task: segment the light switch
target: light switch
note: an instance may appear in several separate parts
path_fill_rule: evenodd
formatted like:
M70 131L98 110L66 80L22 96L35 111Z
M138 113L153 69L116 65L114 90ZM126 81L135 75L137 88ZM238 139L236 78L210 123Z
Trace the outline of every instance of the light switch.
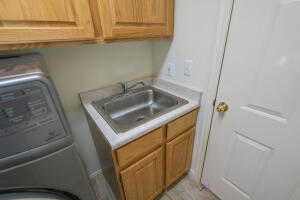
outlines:
M184 63L184 75L188 77L190 77L192 75L192 71L193 61L191 60L185 60Z
M170 77L175 77L175 64L171 62L168 62L167 65L167 75Z

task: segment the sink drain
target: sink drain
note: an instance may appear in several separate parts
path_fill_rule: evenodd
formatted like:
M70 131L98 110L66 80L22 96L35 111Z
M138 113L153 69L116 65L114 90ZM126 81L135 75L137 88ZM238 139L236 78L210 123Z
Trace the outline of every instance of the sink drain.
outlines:
M138 117L137 117L136 121L140 121L146 118L144 117L146 116L140 116Z

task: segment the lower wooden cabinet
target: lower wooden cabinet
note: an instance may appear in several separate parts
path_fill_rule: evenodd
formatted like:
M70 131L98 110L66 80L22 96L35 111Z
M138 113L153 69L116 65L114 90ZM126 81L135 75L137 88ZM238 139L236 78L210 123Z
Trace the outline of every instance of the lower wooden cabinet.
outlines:
M160 148L148 155L142 159L121 172L121 178L126 199L131 200L150 200L154 199L157 195L161 193L163 189L163 157L162 148Z
M131 142L109 152L112 159L104 159L103 163L108 162L107 166L112 166L114 173L107 173L105 177L111 188L118 199L125 200L153 200L164 190L186 173L190 169L194 139L195 129L195 124L198 110L195 110L187 114L178 118L173 121L158 128ZM102 134L93 131L93 138ZM92 130L96 130L94 127Z
M176 138L166 144L166 184L167 188L169 186L180 177L189 170L191 164L192 150L193 150L194 136L195 129L193 128L192 128Z

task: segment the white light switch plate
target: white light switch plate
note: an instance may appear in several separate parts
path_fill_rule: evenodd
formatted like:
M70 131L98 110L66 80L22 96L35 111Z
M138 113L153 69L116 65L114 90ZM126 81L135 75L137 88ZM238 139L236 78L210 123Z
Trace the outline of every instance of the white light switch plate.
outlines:
M167 64L167 75L170 77L175 77L175 64L171 62L170 62L168 63Z
M191 60L185 60L184 63L184 75L188 77L190 77L192 75L192 71L193 61Z

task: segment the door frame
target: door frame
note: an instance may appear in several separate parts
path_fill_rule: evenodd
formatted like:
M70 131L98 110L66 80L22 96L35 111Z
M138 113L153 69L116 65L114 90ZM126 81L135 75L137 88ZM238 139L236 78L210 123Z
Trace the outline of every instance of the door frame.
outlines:
M195 178L198 183L205 185L205 180L203 184L202 181L202 177L206 154L209 137L212 124L212 120L214 115L214 111L215 103L217 97L220 78L221 77L222 67L224 56L226 48L226 44L231 20L232 12L234 4L234 0L225 0L223 1L219 1L220 3L219 15L216 34L216 41L214 45L214 51L212 55L211 72L209 77L209 81L208 86L206 90L203 95L201 105L201 110L202 114L200 114L202 122L200 122L201 126L196 128L202 134L197 134L195 141L198 142L199 149L195 149L196 151L194 156L196 165L195 167L195 171L190 171Z

